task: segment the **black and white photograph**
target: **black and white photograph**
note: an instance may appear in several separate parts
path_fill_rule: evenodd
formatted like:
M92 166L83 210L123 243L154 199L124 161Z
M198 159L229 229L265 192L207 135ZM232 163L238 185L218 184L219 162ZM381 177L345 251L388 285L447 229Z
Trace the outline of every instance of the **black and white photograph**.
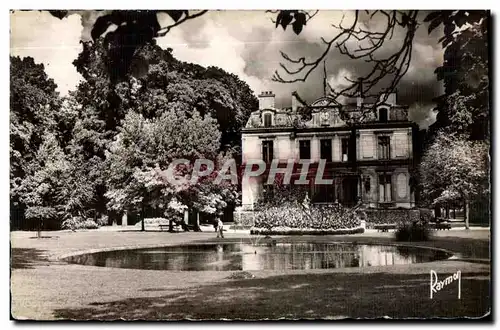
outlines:
M492 320L492 110L492 13L489 9L405 10L275 9L262 10L208 9L9 9L9 160L9 186L10 314L11 321L254 321L418 320Z

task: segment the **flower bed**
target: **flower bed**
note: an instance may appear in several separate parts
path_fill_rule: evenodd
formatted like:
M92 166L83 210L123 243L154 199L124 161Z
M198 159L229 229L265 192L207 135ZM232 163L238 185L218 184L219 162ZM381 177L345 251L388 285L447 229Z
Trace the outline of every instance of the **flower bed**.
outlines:
M340 205L310 205L309 209L298 204L291 204L278 207L271 207L255 212L255 223L251 233L258 234L274 235L279 234L293 235L300 234L347 234L365 231L361 226L361 221L353 210L345 208Z

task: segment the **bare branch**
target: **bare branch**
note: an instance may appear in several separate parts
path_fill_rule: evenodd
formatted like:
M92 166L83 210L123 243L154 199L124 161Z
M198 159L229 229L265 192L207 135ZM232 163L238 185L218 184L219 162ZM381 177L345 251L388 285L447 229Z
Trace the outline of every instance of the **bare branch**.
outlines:
M362 109L362 117L365 117L366 113L374 110L377 105L386 101L388 97L387 93L392 92L408 70L411 59L412 44L417 26L417 19L418 11L395 11L378 10L364 13L371 19L377 16L383 17L384 25L382 30L374 31L360 22L360 12L355 11L354 21L347 27L343 27L345 12L338 26L332 23L333 27L340 30L331 40L321 36L321 41L325 47L322 53L316 58L307 60L303 57L297 59L293 59L285 53L281 53L284 60L289 64L293 64L295 68L291 68L285 63L280 63L281 69L290 77L285 79L275 70L272 80L284 83L304 82L325 58L335 48L342 54L354 60L362 59L364 62L373 64L371 70L363 76L356 79L345 78L349 85L340 90L336 90L328 83L329 97L334 100L341 96L349 98L356 97L360 86L366 97L377 97L377 100L370 109ZM399 48L393 53L384 58L378 58L379 50L383 47L386 41L392 39L395 29L404 29L406 33ZM352 41L357 44L354 50ZM385 92L381 98L380 91Z
M272 80L283 83L292 83L301 81L304 82L312 71L317 68L317 67L328 54L335 42L341 37L347 34L356 26L358 19L358 13L356 10L355 19L349 30L345 30L341 32L330 41L325 40L326 48L322 54L315 60L308 62L303 57L298 60L292 60L285 52L281 52L282 57L294 64L302 64L299 68L295 70L288 69L285 64L281 63L280 62L280 66L285 69L285 72L295 72L294 75L303 75L293 79L283 79L276 70L274 74Z
M164 36L173 28L185 22L185 21L193 19L201 16L208 12L208 10L203 10L199 12L194 14L187 14L181 19L173 24L170 25L163 28L159 31L158 30L157 36L160 37Z

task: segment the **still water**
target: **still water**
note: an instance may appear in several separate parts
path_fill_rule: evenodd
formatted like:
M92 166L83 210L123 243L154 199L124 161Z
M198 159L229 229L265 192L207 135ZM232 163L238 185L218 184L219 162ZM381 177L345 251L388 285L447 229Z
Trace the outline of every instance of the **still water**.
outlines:
M354 267L380 266L419 263L449 258L451 256L444 251L414 247L387 246L337 243L291 243L261 244L257 245L249 243L212 243L208 244L185 245L150 249L141 249L101 252L70 257L66 261L79 264L107 267L159 270L192 271L214 270L218 271L259 270L320 269Z

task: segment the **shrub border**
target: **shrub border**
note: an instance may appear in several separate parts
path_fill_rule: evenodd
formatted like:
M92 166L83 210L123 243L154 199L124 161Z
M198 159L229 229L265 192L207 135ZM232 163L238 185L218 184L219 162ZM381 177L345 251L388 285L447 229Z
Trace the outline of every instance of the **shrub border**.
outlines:
M271 229L271 230L263 228L253 228L249 231L251 235L344 235L351 234L364 233L365 229L361 227L345 229L301 229L295 228Z

